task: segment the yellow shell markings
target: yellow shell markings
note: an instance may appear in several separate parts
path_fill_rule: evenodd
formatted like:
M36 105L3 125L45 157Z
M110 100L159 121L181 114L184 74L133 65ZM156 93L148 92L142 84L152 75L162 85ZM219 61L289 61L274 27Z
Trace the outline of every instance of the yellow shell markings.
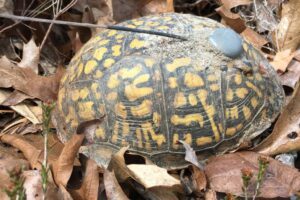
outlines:
M84 99L89 95L89 91L87 87L86 87L82 89L73 90L71 94L71 97L73 101L77 101L79 99Z
M117 92L110 92L109 94L108 92L106 99L109 101L115 101L116 100L118 95Z
M84 73L86 74L90 74L93 70L94 72L94 70L97 66L98 64L96 60L90 60L85 64Z
M107 35L109 37L113 36L117 34L117 31L115 30L110 30Z
M145 58L144 61L146 66L151 68L151 66L152 68L155 62L154 60L149 58Z
M120 84L120 82L118 78L118 73L117 73L110 75L110 76L107 82L107 87L110 88L110 89L115 88Z
M150 22L146 22L145 25L147 26L151 26L151 27L155 26L159 26L161 24L159 22L155 21L148 21Z
M234 80L237 85L240 85L242 82L242 78L241 74L237 74L234 76Z
M177 83L177 78L173 77L169 77L171 78L168 78L168 86L173 89L176 88L177 88L178 84Z
M147 123L143 123L141 126L144 133L144 135L146 135L150 134L151 137L153 141L155 141L158 147L161 147L163 143L166 143L166 139L164 135L163 134L159 134L155 133L152 126L150 122L145 122Z
M199 146L204 146L204 145L212 143L213 140L212 137L206 136L202 137L200 137L196 139L196 144Z
M212 92L220 90L220 88L218 84L212 84L208 87L210 87L211 91L214 91Z
M192 88L199 87L204 85L204 81L203 80L199 75L188 72L188 73L185 74L184 79L184 83L188 88Z
M133 83L125 86L125 92L124 90L125 95L129 101L134 101L142 97L148 96L149 95L153 93L153 88L149 87L137 87L138 84L143 83L148 81L150 77L149 74L145 74L140 76L138 76L135 80L134 78Z
M232 127L228 127L226 130L225 135L230 137L231 136L235 135L235 134L243 128L243 125L241 124L236 125L238 126Z
M204 126L203 116L199 113L196 113L192 114L188 114L182 117L181 117L177 115L172 115L171 118L171 123L175 125L181 125L190 126L192 122L198 122L199 126L202 127Z
M87 102L79 102L77 103L78 107L78 114L80 118L86 120L90 120L95 118L95 112L93 107L94 103L95 102L89 101Z
M187 133L184 135L184 139L185 143L186 143L190 145L192 145L193 137L192 139L192 134L191 133Z
M161 122L161 117L159 113L155 112L154 111L152 119L155 126L158 127L160 126Z
M232 89L229 88L226 92L226 101L230 101L229 102L233 100L234 94L232 90Z
M180 68L185 66L190 65L191 61L191 58L187 57L183 57L185 58L175 58L172 63L169 63L165 65L167 70L170 72L174 72L177 68Z
M226 119L237 119L239 118L239 114L238 107L236 106L231 107L233 108L226 108Z
M115 106L115 114L119 116L123 119L126 119L127 118L127 114L126 107L121 103L117 103Z
M175 94L174 103L174 107L176 108L181 107L187 104L187 101L185 95L184 97L184 93L180 92L179 92Z
M218 80L217 76L213 74L210 74L207 76L207 80L213 82L213 81L217 81Z
M119 70L119 74L121 78L122 76L122 79L130 78L134 78L136 75L140 73L142 69L142 65L140 64L135 65L133 68L123 68Z
M95 133L96 137L101 139L104 140L105 138L105 134L106 136L105 131L103 127L100 127L96 129Z
M144 100L141 104L137 106L133 106L130 108L131 110L132 115L140 117L150 115L152 112L152 102L149 100Z
M103 74L100 70L96 70L95 74L92 76L96 79L100 78L104 75Z
M262 97L262 93L259 88L256 87L252 82L248 81L245 82L248 87L255 91L256 94L260 97Z
M189 94L188 98L190 105L194 106L197 105L198 101L197 103L197 99L195 95L193 94Z
M250 118L252 113L251 112L250 108L245 105L242 107L242 109L243 113L246 120L250 120L248 119Z
M129 123L125 122L122 122L122 134L123 138L127 136L130 132L130 128Z
M63 86L63 88L61 88L58 94L58 101L57 99L58 103L57 101L58 105L58 108L60 112L60 113L64 113L63 110L63 103L66 96L66 90Z
M142 40L137 39L133 39L130 43L129 47L132 49L138 49L144 47L146 44L146 42Z
M253 108L255 109L257 107L258 103L258 101L256 97L252 97L250 101Z
M67 124L70 123L72 124L70 125L72 128L76 128L78 124L78 121L74 107L69 106L68 109L68 113L65 118Z
M115 62L115 60L111 58L107 58L109 59L105 59L103 63L103 66L106 68L110 68Z
M108 44L110 41L111 40L105 39L103 40L102 40L99 42L98 43L99 46L103 46Z
M117 56L121 55L121 45L115 45L113 46L112 47L112 54L113 56Z
M100 60L102 60L104 55L108 50L106 47L101 47L97 49L96 49L94 53L94 58L99 61Z
M160 30L167 30L171 28L167 26L166 26L158 26L157 29Z
M207 98L208 94L206 90L203 90L201 88L198 92L198 98L199 98L202 105L207 115L210 122L211 128L214 134L215 140L215 141L219 141L220 139L220 134L217 126L213 118L216 112L215 111L215 107L212 105L208 105L206 101L207 101Z
M240 99L244 99L249 92L246 88L237 88L235 92L236 96L240 98Z
M112 135L111 140L112 143L117 144L118 140L119 128L119 122L117 121L115 121L115 123L113 127Z
M139 148L143 148L142 133L142 132L140 128L136 128L136 134L138 146Z

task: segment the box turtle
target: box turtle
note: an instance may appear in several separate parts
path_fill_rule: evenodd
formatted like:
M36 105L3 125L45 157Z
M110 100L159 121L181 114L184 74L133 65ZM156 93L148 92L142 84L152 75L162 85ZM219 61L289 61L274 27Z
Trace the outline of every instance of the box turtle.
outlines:
M246 140L251 139L267 129L280 112L284 101L284 93L276 73L264 57L253 47L232 30L211 19L185 14L168 13L155 16L149 16L120 23L118 26L144 31L104 30L86 43L71 61L66 73L61 82L58 99L55 119L60 137L64 141L68 140L81 122L104 117L103 122L87 135L83 151L102 165L107 166L111 155L116 152L122 147L129 146L129 151L145 156L160 166L168 168L177 168L185 165L184 157L185 149L179 141L183 141L191 146L195 151L200 159L205 159L209 156L230 150ZM168 37L155 34L153 32L170 33ZM185 40L172 37L172 35L184 36Z

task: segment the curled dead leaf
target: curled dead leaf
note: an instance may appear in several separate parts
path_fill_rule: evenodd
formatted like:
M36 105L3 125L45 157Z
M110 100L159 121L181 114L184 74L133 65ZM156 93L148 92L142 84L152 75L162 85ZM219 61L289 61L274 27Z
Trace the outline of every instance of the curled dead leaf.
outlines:
M106 169L103 176L104 178L104 182L106 194L107 198L111 200L129 200L128 198L123 191L118 182L115 176L114 172L111 172L107 170Z
M53 75L46 77L37 75L32 69L28 68L21 68L15 65L9 61L5 56L0 59L0 76L4 78L0 78L0 87L7 88L11 87L24 93L32 97L37 98L45 102L55 101L57 97L59 82L64 72L63 68L59 67L55 75Z
M251 1L247 0L237 0L233 1L229 0L221 0L222 6L221 6L215 10L222 16L222 18L226 24L239 33L241 33L246 27L244 22L240 17L239 15L232 12L231 13L231 9L240 5L247 5L251 3Z
M264 141L254 148L254 150L260 153L270 155L274 155L287 152L300 150L300 126L299 128L300 120L300 87L298 86L297 90L293 98L289 103L284 109L282 114L279 117L274 127L273 131Z
M42 150L38 149L33 145L26 140L23 136L17 135L2 135L0 139L3 142L11 145L22 151L26 159L29 161L32 168L40 168L40 164L39 159L42 152Z
M79 149L85 137L85 134L89 132L89 130L95 128L98 124L102 122L102 119L96 119L94 120L86 121L81 123L78 127L77 130L77 134L72 135L71 139L65 143L65 145L57 161L53 162L53 168L52 166L55 183L58 185L63 185L65 188L72 173L73 167L73 165Z
M282 4L281 16L282 16L279 24L273 34L274 40L278 46L277 48L281 51L289 50L293 53L299 45L300 43L300 28L299 24L300 18L300 11L299 13L300 6L300 2L297 0L289 0L291 1L287 1Z
M244 39L250 43L255 47L258 49L260 49L264 46L263 45L267 44L268 41L263 37L256 32L251 29L247 27L241 34L244 38Z
M130 174L132 178L141 184L146 188L157 187L169 187L180 186L180 181L169 174L168 173L166 169L158 167L159 166L153 165L132 164L128 165L127 165Z
M77 195L79 195L81 199L98 199L99 180L98 166L97 166L96 162L90 159L88 160L87 160L85 172L86 172L81 186L79 190L76 190Z
M286 70L286 69L293 58L294 56L294 52L290 52L292 51L289 49L279 52L277 52L272 62L271 61L272 66L276 69L275 70L282 72L285 72Z
M22 68L28 68L35 72L37 75L38 73L38 66L40 55L40 50L38 46L36 46L33 37L29 42L23 45L23 51L22 58L21 62L18 63L18 66Z
M210 187L217 192L230 193L234 195L243 196L243 192L242 189L243 185L242 176L241 170L246 168L250 170L254 175L251 180L248 190L248 196L253 195L258 171L258 159L262 155L254 152L238 152L236 153L228 154L211 158L205 168L205 172L207 176ZM271 158L267 158L269 163L260 189L259 197L267 198L284 197L288 197L294 194L300 190L300 172L296 169L286 165L276 160Z

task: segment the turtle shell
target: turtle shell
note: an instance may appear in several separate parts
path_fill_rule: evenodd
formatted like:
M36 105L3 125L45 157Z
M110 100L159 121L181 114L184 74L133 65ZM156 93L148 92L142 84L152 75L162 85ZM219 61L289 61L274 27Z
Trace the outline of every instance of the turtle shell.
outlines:
M121 147L128 146L130 151L140 154L149 158L158 165L169 168L176 168L185 164L184 158L185 150L179 140L191 145L201 160L213 154L220 153L233 148L245 140L256 136L268 127L280 111L284 100L284 94L275 72L262 55L248 43L242 40L242 50L238 57L230 58L212 44L209 39L216 29L225 27L221 24L209 19L191 15L171 13L154 16L149 16L124 22L118 26L170 33L186 37L185 41L176 38L117 30L105 30L91 39L74 57L70 63L66 73L61 82L55 118L60 136L63 141L68 140L81 122L104 117L104 121L86 137L85 152L100 164L106 166L112 153L118 151Z

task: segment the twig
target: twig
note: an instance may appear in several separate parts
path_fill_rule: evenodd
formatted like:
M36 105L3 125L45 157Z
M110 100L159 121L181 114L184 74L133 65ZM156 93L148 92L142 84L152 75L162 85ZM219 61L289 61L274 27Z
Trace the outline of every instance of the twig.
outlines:
M60 0L56 1L58 2L56 7L56 11L54 10L55 4L54 2L53 4L54 20L56 20L59 16L65 12L70 8L76 4L77 0L72 0L65 8L61 10L61 5ZM49 26L47 31L39 48L40 48L40 52L43 47L54 24L55 23L51 23Z
M107 29L125 31L129 32L142 33L146 34L155 35L172 38L183 40L187 40L187 38L183 36L163 32L148 30L138 29L120 26L114 25L107 25L109 26L86 23L80 23L67 21L59 20L52 20L40 18L35 18L31 17L21 16L6 14L0 14L0 17L4 18L8 18L10 19L28 21L46 23L50 23L63 25L76 26L80 27L97 28L103 28Z

